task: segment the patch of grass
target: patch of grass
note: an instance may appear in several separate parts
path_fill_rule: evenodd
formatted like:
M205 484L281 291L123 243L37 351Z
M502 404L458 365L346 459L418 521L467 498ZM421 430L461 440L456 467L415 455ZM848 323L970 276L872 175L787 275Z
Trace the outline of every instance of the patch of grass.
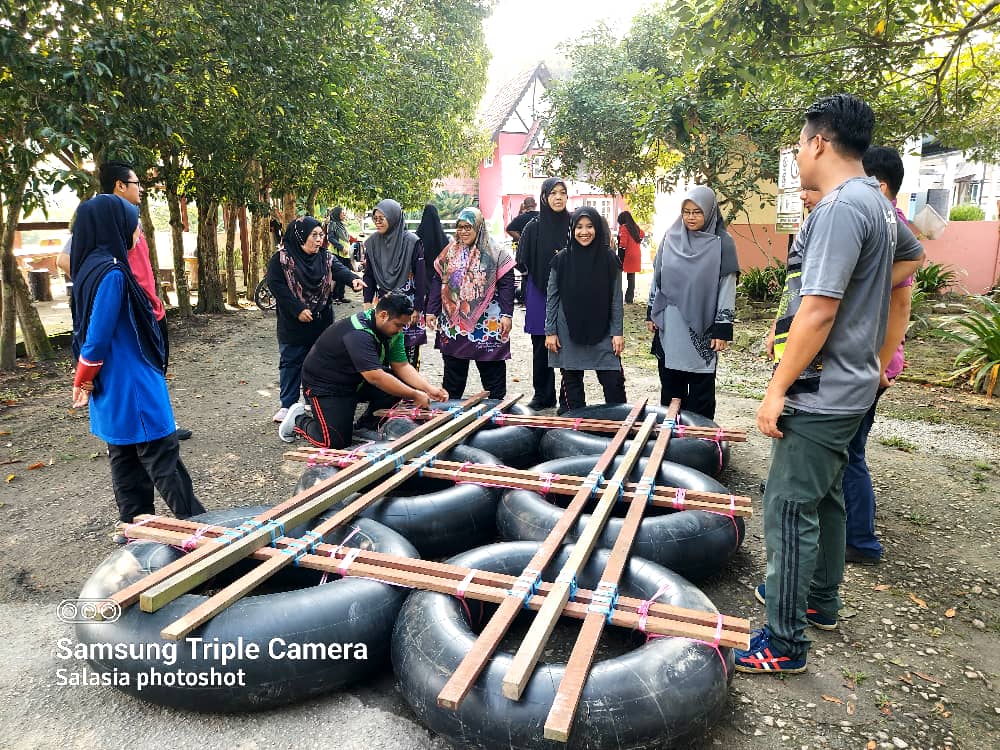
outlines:
M886 438L882 438L878 441L886 447L895 448L904 452L911 453L916 449L916 445L898 436L893 436Z
M911 511L907 518L909 522L917 526L927 526L933 523L934 519L931 517L918 511Z
M845 679L847 679L854 683L855 686L859 686L869 677L866 673L859 671L852 670L846 667L842 667L842 673Z

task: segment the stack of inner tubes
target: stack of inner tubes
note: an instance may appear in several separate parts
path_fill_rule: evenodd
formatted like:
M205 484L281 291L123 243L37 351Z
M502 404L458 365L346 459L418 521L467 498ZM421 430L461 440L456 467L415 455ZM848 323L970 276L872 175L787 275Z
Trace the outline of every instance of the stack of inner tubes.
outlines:
M468 652L474 648L477 635L472 623L482 628L497 607L438 593L420 591L410 594L399 616L392 638L392 660L400 691L421 722L459 747L532 749L561 747L614 749L677 746L686 738L704 733L723 714L733 665L731 650L681 638L658 638L646 642L643 633L635 632L633 649L618 657L595 660L588 676L566 746L543 738L542 729L566 667L563 663L539 663L518 702L506 699L501 690L501 682L511 663L513 654L500 647L456 711L437 706L437 695ZM633 556L626 566L619 588L622 595L647 600L664 590L655 602L717 612L710 600L688 581L659 565ZM529 563L539 545L527 542L512 542L477 548L448 561L455 564L517 576ZM580 587L596 588L609 556L601 550L592 556L578 577ZM552 582L570 553L566 547L543 573L543 579ZM578 624L569 626L575 639Z
M124 610L117 621L89 621L76 625L76 639L92 653L89 664L96 673L113 673L112 684L130 695L155 704L193 711L224 712L258 711L291 703L337 690L383 672L387 660L392 629L407 592L403 589L369 580L331 575L324 585L321 572L289 565L249 595L240 599L188 636L209 645L206 651L188 641L166 642L159 631L207 600L201 593L184 594L152 614L141 611L137 603ZM184 552L168 545L136 540L113 553L100 564L81 590L80 598L102 599L182 557ZM417 558L416 549L397 533L370 519L358 519L350 526L329 535L328 543ZM264 506L212 511L189 520L233 528L269 509ZM248 560L223 572L207 585L213 590L224 586L260 563ZM242 644L239 655L227 660L211 644ZM303 534L305 527L288 531L289 537Z

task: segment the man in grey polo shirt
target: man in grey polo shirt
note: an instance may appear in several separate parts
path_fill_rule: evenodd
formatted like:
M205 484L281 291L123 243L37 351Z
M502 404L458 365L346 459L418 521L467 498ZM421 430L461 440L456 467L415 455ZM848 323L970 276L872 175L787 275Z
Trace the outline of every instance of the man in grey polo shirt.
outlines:
M844 569L845 513L842 480L851 438L875 397L880 378L878 354L886 331L893 261L918 267L923 250L908 231L898 244L895 212L874 179L866 177L861 159L871 140L875 116L867 104L853 95L839 94L821 99L807 109L796 155L803 187L818 190L823 196L805 222L789 253L787 279L775 326L774 349L777 364L756 418L759 431L774 439L764 501L764 525L767 554L767 579L754 593L767 607L767 624L753 636L749 650L736 652L736 668L743 673L804 672L809 642L804 633L806 624L834 630L840 604L838 592Z

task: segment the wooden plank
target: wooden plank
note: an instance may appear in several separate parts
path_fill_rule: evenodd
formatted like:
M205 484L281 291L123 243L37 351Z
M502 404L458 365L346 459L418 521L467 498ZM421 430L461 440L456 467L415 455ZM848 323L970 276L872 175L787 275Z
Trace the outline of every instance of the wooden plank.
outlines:
M163 517L141 516L139 520L155 518L134 531L135 537L181 546L185 542L200 545L222 535L226 528ZM389 554L363 550L358 553L358 561L409 572L432 571L435 576L450 580L456 585L465 579L471 569L442 562L393 556ZM647 612L705 627L716 627L717 615L653 602ZM472 582L509 590L516 581L516 577L489 571L477 570ZM645 604L642 600L621 596L618 601L621 612L636 612ZM319 544L316 553L322 558L334 553L337 559L346 555L346 550L331 544ZM580 587L573 601L589 604L594 593ZM311 563L315 556L306 556L300 562L302 566L329 572L330 567ZM284 537L276 541L276 547L287 547L297 541ZM730 630L737 627L735 618L725 618L724 626ZM540 592L547 593L553 584L542 582L539 587ZM268 559L269 554L254 552L255 559Z
M282 554L271 558L224 588L190 611L161 630L161 637L168 640L179 640L241 598L285 567L292 564L296 559L293 555ZM321 538L374 503L380 500L419 471L420 463L409 463L386 480L369 490L346 507L316 527L312 532ZM492 414L488 411L427 452L433 455L446 452L477 430L490 422ZM508 408L520 399L520 394L504 400L495 408L500 410Z
M441 460L423 469L423 475L428 478L455 481L471 482L488 486L531 490L542 494L575 495L587 478L573 475L551 474L551 480L542 480L537 472L493 465L471 464ZM703 510L736 516L749 517L753 515L751 499L747 496L743 496L684 489L683 510ZM677 509L676 500L679 488L656 486L650 500L653 506ZM318 464L317 456L335 458L328 453L321 454L304 451L292 451L285 454L286 459ZM623 501L631 501L638 488L638 483L628 482L623 485ZM341 450L337 455L348 456L350 452ZM334 459L329 465L337 465Z
M503 425L553 429L569 429L578 431L615 433L622 421L607 419L593 419L538 415L525 415L514 414L503 417ZM747 438L745 430L676 424L674 437L684 437L712 439L718 437L723 440L735 442L745 442ZM391 409L376 411L377 416L404 416L415 421L427 420L437 414L438 410L396 410ZM630 433L634 435L640 426L634 424ZM659 424L653 430L658 434L661 428Z
M451 434L478 416L486 408L481 405L465 412L453 415L448 414L443 424L423 433L408 445L372 463L362 471L351 476L346 481L336 482L340 473L321 483L326 489L307 502L302 503L274 520L282 528L290 528L311 519L337 502L395 469L397 457L410 458L437 443L441 438ZM171 577L156 584L140 594L138 603L144 611L153 612L204 582L217 573L272 541L276 534L276 527L265 526L249 533Z
M563 742L567 741L572 723L606 620L604 613L588 612L569 658L561 681L545 724L543 733L545 738ZM626 516L607 561L600 581L614 586L616 590L628 560L628 555L643 518L647 500L640 492L631 500ZM661 430L652 450L639 483L651 489L672 435L671 431ZM680 410L680 399L674 399L669 406L667 420L675 420Z
M437 701L439 706L456 709L481 673L523 605L522 597L512 595L505 598L460 664L439 693ZM541 572L555 555L565 536L584 509L591 494L591 487L585 486L578 491L538 549L521 576L527 575L531 571ZM603 473L612 462L628 435L632 425L645 408L646 399L642 399L632 409L596 463L593 471Z
M608 482L597 505L564 564L555 583L521 643L502 682L502 693L512 700L519 700L531 676L552 631L572 593L576 577L586 564L619 498L621 485L639 459L656 422L656 416L652 415L647 416L615 473Z
M213 544L200 546L193 552L171 563L108 597L124 609L136 603L144 592L182 572L190 566L210 557L227 545L221 542L214 542ZM327 489L346 479L355 475L371 465L371 457L366 457L359 460L333 477L306 490L254 517L253 521L263 523L276 519L292 508L317 496ZM401 445L418 438L422 434L435 428L429 424L400 437ZM488 393L483 391L462 402L461 407L466 408L473 406L487 397ZM431 420L438 424L446 422L450 415L443 412L440 421Z
M473 573L472 581L465 590L465 597L492 603L501 603L508 598L509 585L492 582L498 574L428 561L357 550L330 544L317 545L316 552L300 557L300 566L329 573L368 578L398 585L455 596L458 583ZM718 614L668 606L670 611L663 615L654 612L655 606L650 606L645 628L647 633L705 640L713 639L719 624ZM720 646L747 648L749 641L749 621L725 615L722 622ZM199 530L192 526L184 531L172 531L159 528L150 524L137 531L139 537L168 544L180 544L189 538L189 532ZM620 601L612 617L612 624L633 630L638 627L640 615ZM582 621L586 618L590 592L580 589L575 600L567 604L563 614ZM287 556L280 550L296 544L299 540L284 538L277 542L277 547L266 546L254 551L252 558L265 562L276 557ZM529 609L538 610L544 603L547 592L541 591L526 602ZM207 534L222 534L223 527L209 527ZM350 554L357 555L343 571L343 560ZM202 536L195 544L205 544L208 540Z

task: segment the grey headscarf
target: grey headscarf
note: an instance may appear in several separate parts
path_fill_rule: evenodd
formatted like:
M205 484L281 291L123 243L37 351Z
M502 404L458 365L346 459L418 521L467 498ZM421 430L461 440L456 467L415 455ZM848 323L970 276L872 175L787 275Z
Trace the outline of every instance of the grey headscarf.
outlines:
M706 186L697 186L686 194L684 200L694 202L703 212L706 220L703 229L689 232L680 216L665 234L660 246L659 290L650 310L654 322L662 323L662 312L669 306L676 306L693 331L704 336L715 322L720 277L739 272L735 244L725 227L714 191Z
M375 233L365 240L366 262L370 265L375 280L383 294L397 290L404 286L412 271L415 248L419 238L413 233L406 230L401 205L394 200L386 199L378 203L375 209L385 215L389 228L385 234Z

